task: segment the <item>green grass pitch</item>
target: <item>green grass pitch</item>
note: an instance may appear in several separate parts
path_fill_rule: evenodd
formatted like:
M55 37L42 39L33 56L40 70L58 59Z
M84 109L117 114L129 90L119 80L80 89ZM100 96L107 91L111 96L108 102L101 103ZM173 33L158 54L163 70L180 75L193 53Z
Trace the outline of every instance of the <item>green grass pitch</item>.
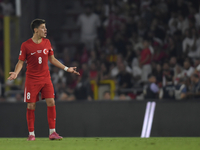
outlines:
M142 138L125 138L122 137L118 138L64 138L63 140L59 141L51 141L47 138L36 138L36 141L26 141L26 138L0 138L0 150L199 150L200 148L200 138L166 138L146 138L148 139Z

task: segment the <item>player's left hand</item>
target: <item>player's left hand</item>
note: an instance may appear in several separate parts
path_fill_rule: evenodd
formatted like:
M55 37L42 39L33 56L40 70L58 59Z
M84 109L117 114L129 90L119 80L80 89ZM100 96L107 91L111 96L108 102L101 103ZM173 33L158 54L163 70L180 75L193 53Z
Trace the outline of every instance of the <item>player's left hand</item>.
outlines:
M67 72L73 73L77 75L80 75L80 73L76 71L76 68L78 67L69 67L67 70Z

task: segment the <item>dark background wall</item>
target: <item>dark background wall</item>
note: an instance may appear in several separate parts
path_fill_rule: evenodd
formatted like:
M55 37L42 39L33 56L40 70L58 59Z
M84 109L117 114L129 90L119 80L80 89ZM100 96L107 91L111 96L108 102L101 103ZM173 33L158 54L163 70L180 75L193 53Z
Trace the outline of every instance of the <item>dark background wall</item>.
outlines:
M200 136L200 103L199 101L195 101L191 102L187 101L189 102L157 102L154 116L154 120L153 122L151 136L168 136L180 136L178 137L187 136L187 137L194 136Z
M57 114L57 132L66 137L140 137L143 124L143 121L147 102L144 101L140 102L112 102L101 101L97 102L56 102ZM157 137L162 136L200 136L200 102L196 101L192 102L162 102L158 101L160 102L156 102L156 106L153 123L152 127L151 136ZM0 103L0 137L26 137L28 133L26 121L26 103ZM35 131L37 137L47 137L48 135L47 110L45 102L38 102L36 108L36 112Z
M131 136L140 136L142 128L144 114L146 106L146 103L142 102L60 102L56 103L57 113L57 132L66 137L117 137L122 136L126 137ZM0 137L27 137L28 133L26 121L26 103L0 103ZM48 131L47 115L46 110L47 112L46 104L42 102L43 103L37 103L36 109L36 113L35 130L36 136L43 137L47 137L49 130Z

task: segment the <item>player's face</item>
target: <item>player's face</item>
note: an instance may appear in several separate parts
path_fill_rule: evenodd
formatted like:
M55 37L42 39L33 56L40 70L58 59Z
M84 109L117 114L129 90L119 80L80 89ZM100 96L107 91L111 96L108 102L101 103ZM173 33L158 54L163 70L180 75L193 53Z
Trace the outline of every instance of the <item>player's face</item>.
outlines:
M47 36L47 29L45 24L41 24L36 30L36 35L37 33L39 37L44 38Z

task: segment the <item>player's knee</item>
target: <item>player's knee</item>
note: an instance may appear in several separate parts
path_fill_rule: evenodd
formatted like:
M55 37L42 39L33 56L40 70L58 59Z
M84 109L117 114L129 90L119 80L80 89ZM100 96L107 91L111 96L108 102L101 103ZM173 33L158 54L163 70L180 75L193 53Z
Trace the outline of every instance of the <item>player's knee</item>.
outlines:
M35 108L35 103L27 103L27 108L30 109L34 110Z
M55 104L55 103L54 99L50 99L52 100L46 100L47 104L47 106L54 106Z

